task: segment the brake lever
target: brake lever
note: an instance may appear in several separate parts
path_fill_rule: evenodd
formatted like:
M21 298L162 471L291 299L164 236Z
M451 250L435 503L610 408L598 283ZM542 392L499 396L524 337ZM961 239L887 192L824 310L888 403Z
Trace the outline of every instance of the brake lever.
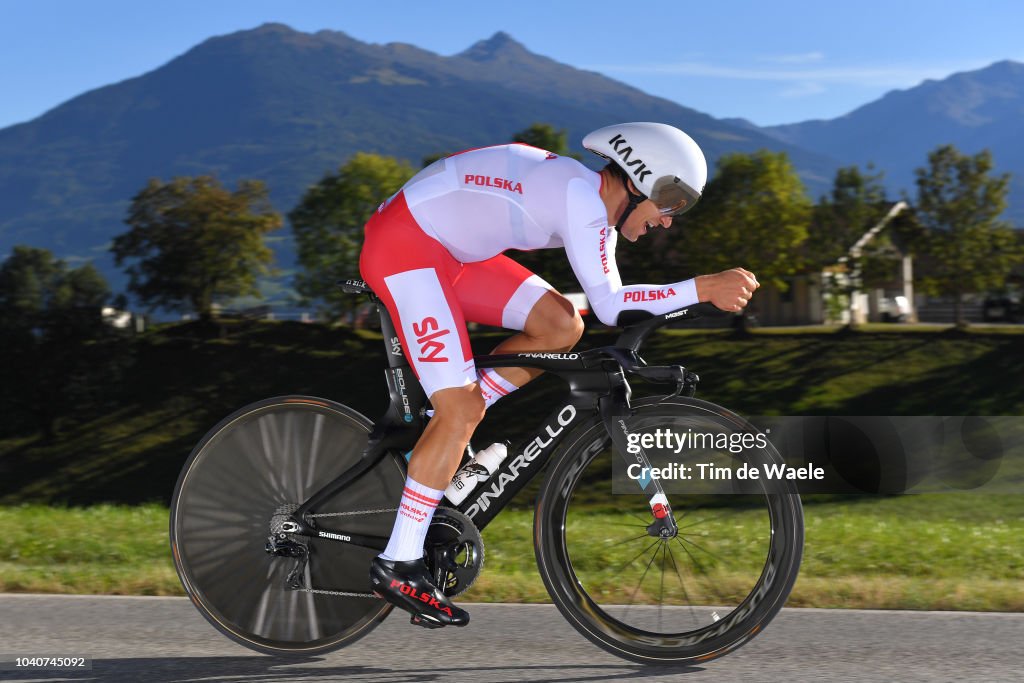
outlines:
M698 374L687 370L683 369L684 376L682 380L677 383L675 392L669 397L681 396L685 390L687 397L693 397L700 379Z

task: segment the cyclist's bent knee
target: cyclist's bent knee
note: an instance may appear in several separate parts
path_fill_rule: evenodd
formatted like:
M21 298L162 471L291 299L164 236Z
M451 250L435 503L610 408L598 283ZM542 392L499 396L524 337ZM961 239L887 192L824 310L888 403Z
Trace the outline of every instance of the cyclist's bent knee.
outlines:
M476 427L483 418L485 413L485 403L477 384L471 384L463 387L450 388L438 390L431 395L430 399L435 411L433 419L465 426L471 429Z
M583 320L578 311L574 309L573 316L567 324L565 332L567 340L572 340L569 344L570 347L574 346L582 338L585 328Z
M545 346L555 349L570 349L581 339L584 329L584 324L577 309L569 300L557 293L550 291L539 300L530 313L524 331L528 336L546 341Z

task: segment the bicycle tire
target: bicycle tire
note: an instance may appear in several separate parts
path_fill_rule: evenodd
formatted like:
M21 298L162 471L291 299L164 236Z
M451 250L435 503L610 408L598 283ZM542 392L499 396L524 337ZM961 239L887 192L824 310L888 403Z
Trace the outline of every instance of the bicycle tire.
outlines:
M263 400L240 409L211 429L193 450L181 471L171 503L170 538L175 568L192 603L217 630L246 647L266 654L308 656L341 648L368 633L391 611L391 605L373 596L367 568L376 551L325 539L294 537L308 543L309 559L304 575L306 587L363 595L359 597L320 594L285 589L285 577L297 562L292 558L272 556L265 550L273 514L284 506L297 506L361 457L372 423L358 412L332 401L304 396L286 396ZM396 508L405 478L404 460L392 452L359 480L313 512L356 512L344 518L351 531L387 537L396 516L379 510Z
M690 665L715 659L739 647L762 630L784 604L797 577L803 549L803 512L795 486L788 480L761 480L761 495L741 496L667 494L680 530L677 538L665 540L645 535L644 524L636 524L637 537L620 542L616 520L625 520L631 504L642 518L640 522L653 522L647 495L616 495L603 506L583 499L608 494L609 470L614 454L604 424L595 418L568 436L539 492L536 506L535 553L542 578L555 605L577 631L604 650L630 661L661 665ZM643 399L634 402L637 424L712 424L741 433L755 433L746 421L722 407L693 398ZM608 572L608 556L628 557L637 547L644 547L638 558ZM777 464L783 461L770 442L753 459ZM763 550L735 542L768 531L767 542ZM644 583L660 552L661 585ZM637 595L646 595L659 591L657 607L633 604ZM649 554L647 565L625 606L620 602ZM719 506L714 515L691 516L713 504ZM751 497L767 512L751 511ZM673 585L666 596L666 565ZM714 552L732 553L735 559Z

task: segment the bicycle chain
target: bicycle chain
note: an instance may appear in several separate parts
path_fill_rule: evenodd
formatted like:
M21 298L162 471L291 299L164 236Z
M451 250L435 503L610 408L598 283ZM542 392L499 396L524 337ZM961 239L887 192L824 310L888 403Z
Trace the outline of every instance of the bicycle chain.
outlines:
M295 589L299 592L346 597L381 599L373 593L361 593L331 590L326 589L300 588L302 589ZM391 508L387 509L381 509L361 511L340 512L326 513L310 514L309 517L314 518L378 514L390 512L397 512L399 508Z
M323 589L303 588L294 589L294 591L300 592L338 596L345 597L354 597L380 599L374 593L358 593Z
M313 518L357 515L376 514L391 512L397 512L399 508L396 508L369 510L363 511L340 512L311 514L307 516Z
M347 591L334 591L318 588L298 588L293 590L300 593L311 593L315 595L332 595L345 598L372 598L379 601L381 597L373 593L354 593ZM377 510L356 510L349 512L323 512L309 515L309 517L342 517L354 515L375 515L384 512L397 512L399 508L384 508ZM466 590L472 582L472 578L462 589L460 593ZM479 531L476 536L479 537Z

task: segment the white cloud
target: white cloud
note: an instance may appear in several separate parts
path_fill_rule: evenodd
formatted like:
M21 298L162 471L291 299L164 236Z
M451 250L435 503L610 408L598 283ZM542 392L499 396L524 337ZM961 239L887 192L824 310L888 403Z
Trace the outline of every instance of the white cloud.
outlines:
M756 61L780 64L800 64L813 63L822 61L825 57L824 53L817 51L805 53L782 55L771 55L758 57Z
M826 92L827 88L823 84L815 82L798 82L782 90L778 94L783 97L790 98L796 98L812 96Z
M905 65L834 67L787 68L722 66L705 62L677 62L660 64L591 66L587 68L608 73L663 75L670 75L758 81L777 81L803 84L812 83L826 83L882 87L906 87L915 85L926 79L942 79L957 71L971 70L987 66L988 62L954 65Z

